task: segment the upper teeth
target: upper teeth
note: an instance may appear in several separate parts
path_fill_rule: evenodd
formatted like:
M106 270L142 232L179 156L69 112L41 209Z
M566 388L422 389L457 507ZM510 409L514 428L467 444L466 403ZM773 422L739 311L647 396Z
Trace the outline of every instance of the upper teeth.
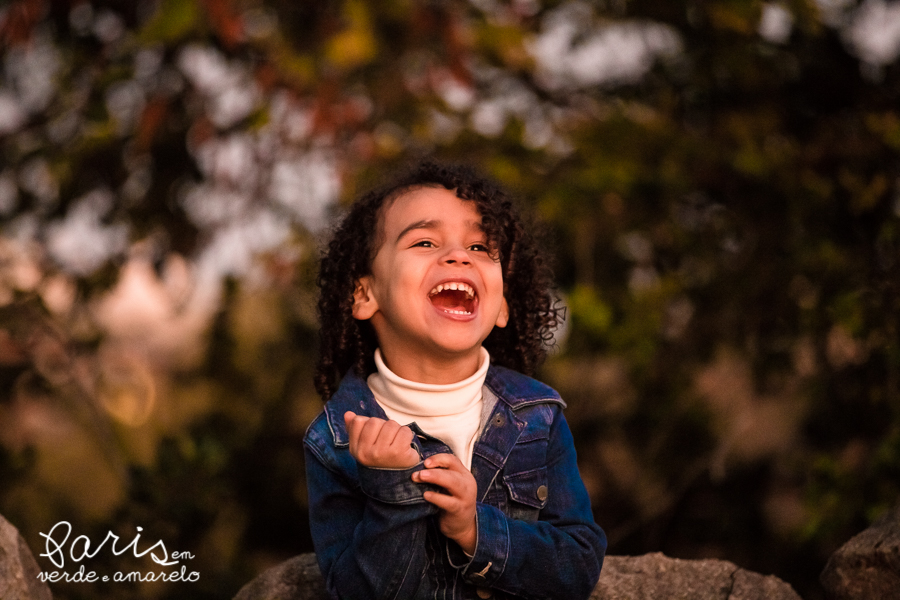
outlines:
M473 288L467 284L460 282L450 282L448 283L440 284L431 290L430 295L434 295L444 290L453 290L464 291L469 298L473 298L475 293Z

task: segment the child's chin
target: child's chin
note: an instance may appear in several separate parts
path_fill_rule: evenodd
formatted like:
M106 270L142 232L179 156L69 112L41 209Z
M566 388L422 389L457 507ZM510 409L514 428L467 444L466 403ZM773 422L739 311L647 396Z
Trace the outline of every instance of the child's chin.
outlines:
M479 351L484 338L480 336L449 336L451 337L441 339L438 343L442 350L449 354L467 355L469 353L475 351Z

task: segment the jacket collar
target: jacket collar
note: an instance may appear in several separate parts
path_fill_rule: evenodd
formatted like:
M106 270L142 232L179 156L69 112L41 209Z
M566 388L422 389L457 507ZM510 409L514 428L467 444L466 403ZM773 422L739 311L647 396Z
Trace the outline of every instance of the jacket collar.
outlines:
M507 368L491 365L486 376L485 384L498 398L514 410L531 404L553 402L566 406L557 391L549 386L537 380Z
M336 446L340 447L349 445L349 437L346 430L343 416L345 412L351 411L359 415L387 419L384 411L376 401L365 379L350 370L343 378L338 390L325 406L326 417ZM491 364L484 383L499 401L513 410L534 404L551 402L566 406L556 391L545 384L512 370Z

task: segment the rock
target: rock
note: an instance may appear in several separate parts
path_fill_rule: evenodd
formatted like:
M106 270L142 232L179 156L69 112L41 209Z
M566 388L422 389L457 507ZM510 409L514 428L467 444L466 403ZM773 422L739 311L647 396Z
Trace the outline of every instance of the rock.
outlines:
M590 600L650 600L660 598L679 600L800 600L799 596L790 585L774 576L767 576L744 570L729 562L720 560L683 560L670 558L660 553L653 553L635 557L606 556L600 579Z
M767 600L771 599L802 600L790 585L774 575L765 575L741 569L734 574L734 586L728 596L729 600Z
M883 600L900 599L900 505L878 519L872 526L851 539L834 553L829 560L820 578L827 596L833 600L851 600L876 599Z
M40 569L28 546L15 527L0 515L0 598L4 599L27 600L52 600L52 596L49 586L37 579Z
M329 600L325 589L323 580L314 553L308 553L294 557L267 570L246 585L239 591L233 600Z
M660 598L694 600L801 600L788 584L773 576L765 576L744 570L729 562L718 560L681 560L669 558L659 553L635 557L610 556L606 558L600 580L590 600L655 600ZM314 554L303 554L268 570L241 589L234 600L328 600Z

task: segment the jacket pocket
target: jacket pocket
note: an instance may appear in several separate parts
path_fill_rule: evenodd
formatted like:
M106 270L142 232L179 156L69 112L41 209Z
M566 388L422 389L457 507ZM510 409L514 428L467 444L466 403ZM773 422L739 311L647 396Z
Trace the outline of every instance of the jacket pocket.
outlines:
M525 521L533 522L538 520L540 510L546 506L549 493L547 482L547 471L545 466L537 469L511 474L504 474L504 482L506 486L511 500L508 506L508 513L510 517Z

